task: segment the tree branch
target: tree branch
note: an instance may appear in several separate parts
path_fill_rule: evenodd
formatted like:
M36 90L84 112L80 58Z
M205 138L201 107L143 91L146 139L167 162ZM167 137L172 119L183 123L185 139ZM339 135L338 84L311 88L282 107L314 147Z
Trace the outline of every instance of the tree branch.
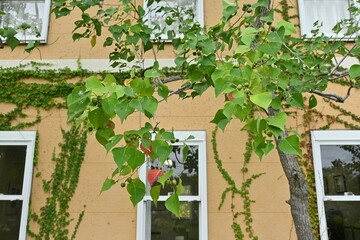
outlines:
M313 93L323 97L334 101L337 102L343 103L350 95L351 90L353 87L354 86L350 86L345 97L342 97L336 94L332 93L322 92L318 90L316 90L310 91Z
M173 96L171 95L177 94L182 91L190 87L192 85L189 83L184 86L179 88L179 89L172 91L168 94L168 97ZM164 101L165 99L163 98L157 101L159 102L159 103Z
M351 52L353 50L357 47L357 46L356 42L351 48L343 57L332 70L329 74L329 75L333 75L336 70L342 63Z

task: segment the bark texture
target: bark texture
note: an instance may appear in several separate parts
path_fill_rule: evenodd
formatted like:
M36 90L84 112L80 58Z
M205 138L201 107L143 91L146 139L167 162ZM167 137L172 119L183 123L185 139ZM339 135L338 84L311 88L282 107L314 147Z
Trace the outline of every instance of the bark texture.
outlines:
M279 149L279 145L280 141L288 136L287 130L284 130L279 138L275 138L276 143L277 151L279 155L281 164L288 181L290 190L290 200L286 202L291 206L291 212L295 227L298 240L315 240L312 227L310 220L308 209L308 185L295 156L291 154L287 154L283 152ZM275 116L279 111L269 109L269 116Z

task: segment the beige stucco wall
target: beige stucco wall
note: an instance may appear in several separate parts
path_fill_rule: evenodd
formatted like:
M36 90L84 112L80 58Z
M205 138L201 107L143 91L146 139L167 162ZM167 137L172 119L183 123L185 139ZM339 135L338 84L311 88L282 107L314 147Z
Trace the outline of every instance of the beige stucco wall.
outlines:
M84 218L77 235L78 240L103 240L107 239L136 240L136 209L132 205L126 190L117 185L110 190L98 195L105 178L110 176L116 166L111 157L106 155L105 149L96 142L94 135L89 135L85 161L81 170L79 185L70 207L70 212L75 219L85 205L87 206ZM162 102L159 106L159 112L157 117L161 127L178 130L205 130L207 135L207 174L208 186L207 190L208 204L208 226L209 240L228 239L234 239L231 227L232 219L229 197L226 201L221 211L217 209L220 199L221 192L225 189L226 185L217 169L213 156L211 144L211 132L215 126L209 122L213 117L217 109L222 107L224 98L214 99L214 94L210 91L203 96L192 100L179 101L176 96L171 97L168 102ZM261 161L255 155L249 165L250 172L244 177L248 177L252 174L267 173L253 182L250 193L252 199L256 201L251 207L253 220L254 234L265 240L275 240L296 239L288 206L284 201L289 199L288 185L275 151ZM58 150L58 143L62 140L60 128L68 129L65 110L42 111L43 120L35 126L26 130L35 130L40 134L39 145L39 163L34 173L41 171L43 179L49 179L54 167L51 157L54 149ZM233 121L226 129L224 133L220 131L218 135L218 149L224 166L240 186L243 176L240 170L243 165L242 156L245 147L246 135L238 130L242 127L237 121ZM31 208L36 211L44 205L45 196L43 192L41 178L34 178L32 187ZM359 90L354 90L353 94L343 106L360 116L359 95ZM123 126L117 125L122 130L132 128L137 128L146 121L145 117L136 114L129 118ZM301 132L303 125L300 111L298 115L292 119L292 127ZM319 100L318 110L325 115L333 111ZM311 129L316 129L324 124L320 119L313 119ZM35 118L37 112L33 109L28 109L29 120ZM345 93L346 89L340 89L336 86L329 89L341 94ZM11 105L0 105L1 112L6 112L11 109ZM343 129L341 125L334 124L333 129ZM238 206L243 206L239 198L234 203Z
M83 205L87 205L85 216L79 230L77 240L135 240L136 226L136 210L130 202L128 193L118 185L100 195L99 194L104 179L110 176L115 167L111 155L107 157L105 151L96 141L93 134L88 141L85 161L80 176L80 182L70 208L72 216L76 217L82 209ZM158 120L163 128L179 130L205 130L207 134L208 217L209 240L228 239L234 239L231 227L232 218L229 197L225 202L223 209L218 212L217 208L220 201L220 196L226 185L216 167L213 157L210 139L214 125L209 123L218 109L222 107L223 98L214 99L214 94L210 92L194 100L179 101L176 96L171 97L168 102L162 102L159 106ZM276 152L272 153L261 161L254 156L249 166L250 171L247 175L265 172L266 174L253 182L251 189L251 198L257 201L253 205L252 210L254 233L264 240L276 240L295 239L295 231L292 224L289 207L285 202L289 197L287 181L282 171ZM107 59L110 48L104 50L99 43L95 48L91 48L89 41L85 40L73 42L71 36L75 16L56 19L51 15L48 44L41 46L30 54L24 53L22 46L11 52L8 47L0 51L0 60L17 60L86 59ZM53 150L62 139L60 129L69 127L66 123L66 110L52 110L48 112L42 111L42 122L26 130L37 130L40 136L39 157L39 165L35 171L41 171L43 179L49 178L55 166L51 160ZM242 158L246 136L240 131L241 125L235 121L227 127L225 133L218 134L218 146L223 165L240 184L243 177L241 172L242 164ZM220 17L221 1L215 0L205 0L205 23L212 26ZM42 190L42 183L40 178L34 178L31 200L33 210L39 209L44 203L45 196ZM346 103L346 108L352 110L355 114L360 115L360 91L354 90L351 97ZM135 115L129 118L122 129L137 128L146 120L144 116L140 117ZM331 109L320 103L318 109L325 113L330 113ZM293 126L301 128L301 117L293 119ZM159 58L172 58L174 54L165 51ZM33 109L29 109L29 118L35 118L37 112ZM0 105L1 113L6 112L11 106ZM323 124L314 121L312 128L316 129ZM341 96L347 92L335 87L331 90L340 90ZM333 128L344 128L340 125L334 125ZM241 206L239 199L236 205Z
M19 60L35 60L58 59L107 59L109 54L113 48L111 47L103 48L102 45L107 33L106 29L103 30L103 36L97 40L97 44L93 49L91 46L90 39L84 39L74 42L72 39L72 32L75 26L74 22L80 19L79 16L80 11L75 11L68 16L56 19L54 14L51 15L49 27L48 42L47 44L43 44L36 50L28 54L24 52L24 46L20 46L12 52L10 50L6 45L5 48L2 52L0 59ZM222 8L222 1L216 0L204 0L204 21L206 26L212 26L216 24L220 21ZM170 51L158 53L158 58L168 59L175 57L169 45L167 47ZM117 3L117 1L111 0L105 0L105 4ZM149 58L153 58L151 51L144 57ZM279 1L275 1L273 6L278 6ZM296 1L293 3L296 10L297 7ZM297 11L292 9L289 13L294 13ZM251 3L256 1L248 1Z

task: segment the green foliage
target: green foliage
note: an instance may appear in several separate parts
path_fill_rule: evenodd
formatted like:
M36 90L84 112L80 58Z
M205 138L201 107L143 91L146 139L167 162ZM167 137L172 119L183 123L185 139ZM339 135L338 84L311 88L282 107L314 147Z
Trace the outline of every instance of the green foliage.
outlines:
M58 156L53 155L52 159L56 165L50 181L43 180L44 184L44 188L49 194L46 200L46 204L37 211L30 210L29 219L40 226L37 233L29 228L28 229L29 236L37 240L50 239L50 238L59 240L68 239L75 239L76 233L84 214L84 209L80 214L72 234L70 232L68 228L72 220L68 211L69 205L77 187L79 179L79 174L83 160L84 161L87 133L73 127L68 132L62 131L63 135L63 143L60 143L61 151Z
M61 0L54 0L54 11L56 17L66 16L75 8L82 12L81 18L75 22L73 39L89 38L92 46L99 43L97 37L108 31L108 37L103 41L103 46L112 48L109 58L113 67L126 67L127 63L143 56L149 51L153 52L155 61L152 67L138 71L138 67L132 67L129 77L123 82L116 82L114 76L88 78L85 85L74 89L68 98L69 114L69 121L74 120L77 125L81 124L91 131L96 131L96 138L108 151L112 151L117 168L111 179L106 180L105 189L126 177L127 187L131 200L135 205L145 195L145 184L138 179L132 177L144 162L159 159L161 164L165 162L173 147L168 143L174 141L165 130L159 127L156 118L158 103L176 93L181 99L200 97L207 89L213 89L216 96L225 99L223 107L219 109L211 122L224 131L231 121L238 120L245 125L242 130L247 132L252 139L247 144L248 149L244 157L249 160L249 152L253 152L261 159L275 148L274 141L279 142L277 151L302 156L299 137L295 135L287 136L288 113L284 111L289 107L303 109L307 108L304 98L308 92L313 94L309 100L310 109L317 105L315 94L341 102L345 100L337 95L324 94L329 82L340 78L350 87L359 87L359 65L354 65L338 77L339 64L335 65L333 59L340 56L344 58L358 54L359 37L356 37L353 47L349 47L342 42L333 42L331 38L315 32L311 42L296 36L296 26L289 21L296 16L290 16L287 1L281 1L279 12L285 20L273 24L275 10L270 8L268 0L260 0L253 4L244 4L241 8L236 1L223 0L222 18L213 26L202 26L194 21L195 17L181 18L178 7L160 7L156 11L168 16L165 21L168 26L178 23L177 33L155 23L149 25L144 9L128 0L121 0L118 7L103 5L101 1L74 1L69 5ZM137 111L156 123L155 127L147 122L137 130L125 131L118 136L124 136L125 143L120 147L115 146L120 140L115 138L113 118L119 117L122 122ZM181 71L179 78L167 77L160 69L156 56L157 52L165 50L163 36L168 36L168 40L172 40L173 51L176 55L174 62ZM228 193L242 196L245 207L251 204L246 192L256 175L244 181L240 189L236 187L235 182L223 168L214 143L214 153L218 168L229 186L223 192L223 201ZM178 189L167 201L166 207L176 215L178 207ZM350 36L359 30L355 22L350 20L339 27L348 26L346 35ZM171 92L165 84L174 80L183 80L182 85L176 90ZM235 237L239 239L243 237L240 226L234 222ZM171 176L169 171L157 180L163 185ZM157 200L158 188L152 190L153 201ZM246 227L249 237L254 239L251 228ZM233 218L243 214L233 210ZM128 169L127 174L122 173L124 167ZM98 11L89 11L93 7L97 7ZM147 1L149 7L155 1ZM351 9L355 13L359 10Z

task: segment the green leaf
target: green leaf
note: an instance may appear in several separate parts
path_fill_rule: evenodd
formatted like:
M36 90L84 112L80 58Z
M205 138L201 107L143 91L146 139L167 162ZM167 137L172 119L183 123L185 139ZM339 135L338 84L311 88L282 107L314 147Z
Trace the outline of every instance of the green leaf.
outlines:
M146 190L145 184L138 178L136 178L129 182L127 186L127 190L130 195L130 199L134 206L142 200L145 195L145 188Z
M107 153L115 146L119 143L123 136L124 135L119 134L119 135L112 136L109 140L105 147L107 151Z
M127 160L128 165L132 168L133 171L137 169L136 168L140 166L144 163L145 159L145 154L142 152L132 147L127 147L125 152Z
M279 143L279 147L282 152L289 154L295 154L301 157L302 157L302 155L300 147L300 142L298 136L294 135L293 135L284 139Z
M20 44L20 41L15 37L8 37L6 40L6 44L9 45L12 51Z
M86 86L87 90L90 90L97 95L101 95L107 92L107 90L101 82L97 77L91 76L93 77L89 77L86 82Z
M258 49L262 52L274 57L277 57L277 55L279 51L281 48L282 44L280 43L275 42L271 42L267 44L262 44L258 46Z
M108 139L114 136L114 132L112 128L106 127L104 128L100 128L96 133L96 138L99 143L105 147L108 142Z
M229 119L223 114L223 110L221 109L217 111L217 114L216 112L214 119L210 122L215 124L219 127L224 131L224 130L226 126L229 122Z
M116 78L111 74L107 74L103 81L106 86L111 86L113 87L117 82L116 83Z
M117 147L119 148L114 148L112 151L114 161L118 167L118 169L121 169L125 162L127 162L127 158L125 154L125 147Z
M166 102L168 97L169 91L168 87L164 84L160 83L157 84L158 88L158 92L159 96L165 99Z
M262 7L268 7L269 5L269 0L260 0L258 1L254 4L252 6L253 8Z
M178 195L174 193L165 201L165 207L171 212L178 217L180 208L180 203Z
M189 146L185 144L184 145L184 146L182 150L183 157L182 162L185 163L187 159L189 151Z
M144 102L143 106L145 111L145 115L150 118L154 115L158 107L158 101L153 97L149 97L147 98L143 98L143 102Z
M156 207L157 205L158 199L160 195L161 185L155 185L157 186L152 186L150 191L150 195Z
M116 98L110 97L102 100L102 107L106 115L110 118L114 118L116 114L115 111L115 107L117 102L118 102Z
M281 21L276 24L276 27L280 29L282 27L286 28L285 29L285 31L284 35L287 35L296 34L296 30L293 24L289 22L285 21Z
M163 189L165 184L165 183L174 172L175 171L171 170L167 172L162 175L157 181L158 182L162 185Z
M93 48L96 44L97 36L95 35L93 35L90 42L91 42L91 45Z
M173 146L169 145L167 142L159 140L156 140L152 142L153 153L154 152L159 158L159 160L162 166L167 159L171 152L172 152Z
M250 47L246 45L238 45L237 49L236 47L235 53L244 53L250 50Z
M317 105L317 100L315 96L313 95L311 95L309 99L309 107L310 109L316 107Z
M269 106L270 106L272 99L272 94L268 92L263 92L265 93L255 94L250 96L250 101L257 105L261 107L266 111L267 111Z
M289 98L288 98L286 102L291 105L291 106L296 107L303 109L304 107L303 97L301 93L296 93L293 95Z
M286 113L282 112L281 112L276 115L275 116L266 118L266 122L267 121L269 125L274 126L282 130L285 130L285 125L287 120L287 116Z
M360 65L356 64L355 64L351 66L349 70L350 79L354 79L360 76Z
M130 114L132 114L133 113L135 109L130 106L129 103L125 103L124 102L120 103L117 103L115 106L115 110L116 114L120 117L122 123Z
M89 99L90 92L84 92L84 89L80 88L81 87L76 87L67 98L68 114L68 122L73 120L77 117L81 115L90 103L90 97Z
M116 185L116 181L112 179L106 178L106 180L104 182L100 192L101 193L104 191L109 190L115 183Z
M284 37L285 29L284 27L280 27L280 29L278 31L271 33L267 36L267 39L271 42L283 43L284 41Z
M227 0L222 0L223 6L223 10L222 14L225 19L226 20L227 20L237 12L238 8L235 4Z
M107 120L109 119L105 113L102 108L98 108L94 110L90 112L89 112L88 116L89 120L94 127L96 129L97 129L102 126L106 124Z

